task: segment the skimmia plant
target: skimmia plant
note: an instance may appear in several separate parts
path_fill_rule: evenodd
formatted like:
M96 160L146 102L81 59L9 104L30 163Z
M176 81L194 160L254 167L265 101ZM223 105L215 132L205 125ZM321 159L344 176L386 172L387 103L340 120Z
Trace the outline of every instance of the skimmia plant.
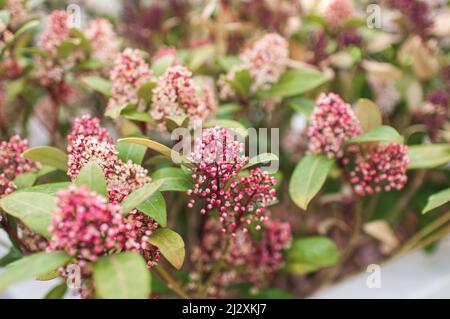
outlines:
M89 4L67 8L58 1L0 0L0 247L6 252L0 258L0 294L13 285L31 279L60 281L44 297L61 298L70 294L85 298L281 298L302 297L373 264L422 248L432 251L450 230L449 190L450 134L450 53L449 8L442 2L387 0L369 9L357 1L334 0L323 6L312 6L310 1L212 1L186 1L178 7L175 2L117 1L122 7L121 13L99 12Z

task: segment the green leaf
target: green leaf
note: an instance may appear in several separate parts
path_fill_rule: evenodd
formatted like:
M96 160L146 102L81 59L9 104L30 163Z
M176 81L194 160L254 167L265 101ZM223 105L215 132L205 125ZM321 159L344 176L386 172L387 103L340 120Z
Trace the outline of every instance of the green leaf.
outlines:
M273 161L279 161L279 159L277 155L270 153L262 153L250 159L248 163L242 168L244 169L248 169L256 165L257 165Z
M184 115L182 116L168 116L164 117L164 119L166 122L166 126L169 132L171 132L175 129L179 127L187 127L189 120L188 116Z
M163 183L162 181L155 181L150 183L149 183L138 189L134 191L125 198L120 204L124 212L128 212L137 207L143 203L159 189Z
M34 184L38 177L37 173L35 172L28 172L18 175L14 180L14 184L16 185L17 189L21 189L30 187Z
M148 103L151 102L152 99L153 89L156 87L157 83L153 81L150 81L145 83L140 86L137 93L138 97Z
M168 68L173 64L175 57L172 55L166 55L158 59L153 63L152 64L151 68L154 76L158 77L164 74L167 68Z
M193 71L195 71L203 65L204 63L213 58L216 51L214 45L204 45L199 47L195 48L190 51L191 55L189 61L189 69Z
M126 163L130 160L134 163L137 164L141 164L143 160L146 153L147 149L144 145L135 144L127 142L118 142L117 145L118 155L121 160Z
M11 263L16 261L22 258L23 256L22 252L17 248L13 246L12 246L7 254L0 258L0 267L4 267Z
M174 150L172 150L166 146L162 144L152 140L146 138L130 137L127 138L123 138L118 140L118 142L127 142L146 146L148 148L158 152L163 155L172 160L187 166L191 163L183 156Z
M53 196L59 191L65 189L67 189L70 184L69 182L61 182L57 183L53 183L38 185L18 190L14 193L24 192L35 193L41 193Z
M135 144L143 145L166 156L166 157L171 158L171 154L172 150L166 146L162 144L152 140L145 138L129 137L127 138L123 138L118 140L119 143L122 142L134 143Z
M71 258L66 253L59 251L53 252L43 252L30 255L8 265L0 275L0 292L3 292L6 288L15 283L19 283L38 276L43 275L66 264Z
M318 236L312 236L295 240L287 254L287 262L286 269L290 272L297 274L303 274L314 271L320 268L335 265L340 259L340 255L333 241L326 237Z
M104 299L148 299L151 292L151 278L150 273L143 258L138 254L134 252L126 252L120 254L102 257L93 266L93 275L97 296Z
M111 96L111 83L110 81L100 77L96 76L86 76L81 79L81 80L85 85L94 90L101 93L106 96L109 97Z
M309 91L319 86L327 81L326 77L321 73L316 71L306 70L289 70L284 73L276 84L274 84L270 90L261 94L265 97L286 97L298 95Z
M68 158L66 153L56 148L48 146L37 147L31 148L24 152L22 156L39 162L43 165L45 165L56 168L63 171L67 171L67 162Z
M16 31L11 39L7 42L3 48L2 53L1 51L2 54L8 49L15 43L16 43L19 38L26 33L37 28L39 25L41 23L37 20L31 20L26 23Z
M137 110L135 105L129 104L123 108L117 108L112 112L106 115L113 117L111 118L115 118L120 114L122 116L126 118L127 119L141 122L150 123L155 123L155 120L146 112L144 112ZM117 110L119 110L119 114L115 115L117 114L112 114Z
M9 25L11 15L9 11L5 10L0 10L0 22L2 22L4 27L8 26L8 23Z
M242 64L242 62L238 56L232 55L228 55L226 56L222 56L218 57L217 61L224 71L230 71L233 66L235 65Z
M208 121L203 127L208 128L218 126L222 128L227 128L244 137L248 136L248 129L243 125L239 122L233 120L223 119L213 119L215 120Z
M426 205L422 212L422 213L426 213L449 202L450 202L450 188L448 188L430 196Z
M67 285L65 281L51 289L45 296L44 299L63 299L67 291Z
M236 71L235 76L233 80L226 80L236 93L243 97L248 97L252 81L250 73L247 69L240 69L242 70Z
M382 125L382 116L378 106L372 101L367 99L361 98L356 103L355 110L354 110L357 117L363 128L364 132L368 132L374 128L378 127Z
M313 154L305 157L298 163L292 175L289 185L289 193L291 198L297 206L305 210L306 210L309 203L319 191L325 182L328 175L334 163L334 160L330 159L323 155Z
M160 191L157 191L141 204L137 206L138 210L150 217L159 223L163 227L167 227L167 212L165 199Z
M185 247L184 242L181 236L177 233L167 228L159 228L150 236L149 241L150 243L158 248L163 256L177 269L181 269L184 261L185 253Z
M20 219L23 222L32 230L46 237L50 237L50 233L48 229L51 224L56 207L55 198L49 195L42 193L16 192L5 197L0 200L0 205L4 211L13 216Z
M353 138L348 141L349 144L356 143L384 142L395 142L400 144L403 143L403 137L393 128L389 126L379 126L375 127L368 132L357 136Z
M159 181L164 182L158 190L162 192L167 191L174 191L185 192L191 188L192 184L190 176L184 173L182 169L178 168L170 167L166 167L168 168L163 168L156 171L152 174L152 179L155 181Z
M238 103L228 103L220 105L217 113L217 117L220 118L230 117L235 113L239 112L242 108Z
M93 162L89 162L82 168L76 178L75 183L78 187L87 186L90 190L95 192L108 198L108 193L106 184L106 180L102 169L97 163Z
M316 106L315 102L311 100L303 98L297 97L293 97L295 98L291 98L289 102L289 106L296 112L304 115L305 118L308 119L310 118L311 114Z
M69 40L64 40L59 46L57 49L57 58L60 59L66 58L76 50L78 49L80 44L78 40L74 39L67 39Z
M408 146L408 155L410 162L407 169L424 169L435 168L444 165L450 161L450 144L424 144L422 145L416 145Z

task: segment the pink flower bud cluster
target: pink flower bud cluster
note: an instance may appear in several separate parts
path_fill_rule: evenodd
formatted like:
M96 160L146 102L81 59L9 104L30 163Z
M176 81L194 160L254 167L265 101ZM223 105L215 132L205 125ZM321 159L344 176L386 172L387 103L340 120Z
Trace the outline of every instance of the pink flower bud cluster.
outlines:
M275 33L269 33L260 39L250 48L242 52L240 56L242 63L233 66L229 73L221 77L218 84L221 89L220 94L221 99L226 99L235 97L235 93L227 81L235 79L236 72L245 69L249 71L252 82L250 90L253 94L260 90L265 90L269 89L271 85L277 82L280 77L286 70L289 56L288 43L283 37Z
M255 242L252 253L248 258L248 266L247 277L249 281L255 284L261 283L267 276L276 272L282 266L284 261L283 256L283 251L289 248L291 244L292 238L291 228L289 223L283 222L277 219L274 220L270 219L266 224L259 240Z
M208 290L208 297L223 297L227 296L226 287L233 283L242 282L248 282L257 286L262 285L269 280L271 275L281 268L283 264L283 250L288 249L291 243L292 237L290 224L275 220L269 220L261 231L259 238L255 238L248 232L238 231L235 236L231 238L230 244L224 256L221 255L225 248L225 244L228 240L227 236L222 230L221 224L215 219L208 219L205 225L203 235L198 246L194 247L191 257L193 262L199 265L200 273L207 274L212 271L212 265L222 258L227 264L226 270L222 272ZM199 273L192 273L191 276L194 280L201 280ZM195 281L190 285L195 287Z
M422 121L426 125L428 133L430 137L433 141L436 140L439 135L439 131L445 123L449 120L450 110L449 111L450 103L450 94L446 90L440 89L435 89L428 94L426 99L427 101L419 112L419 116Z
M139 245L135 240L137 230L135 226L122 217L121 207L117 204L113 203L108 203L106 198L88 190L86 187L77 188L72 185L66 190L60 191L57 195L57 209L54 215L53 222L51 229L52 235L49 248L52 250L64 250L71 255L89 261L96 261L98 257L108 253L118 251L139 249Z
M144 106L139 103L138 90L143 84L149 82L152 78L152 73L148 65L145 61L140 51L136 49L126 48L123 52L118 55L114 63L114 66L110 73L110 79L112 83L112 96L109 101L107 108L112 109L123 106L129 103L137 105L141 110Z
M22 22L26 20L27 16L27 12L25 6L25 1L21 0L6 0L4 8L10 13L10 24L15 28Z
M86 38L90 41L92 49L92 58L96 59L103 63L107 67L113 63L119 51L120 44L117 35L114 30L113 26L109 20L101 18L97 18L90 22L85 32Z
M203 129L202 138L197 138L194 143L194 150L189 157L194 164L192 177L194 181L193 189L188 191L188 195L195 197L189 201L188 206L192 208L198 197L204 200L204 207L199 211L203 214L214 210L219 213L219 219L223 225L223 231L228 231L234 234L240 229L247 230L246 226L255 221L266 222L265 207L277 201L274 187L276 183L276 179L258 168L250 171L250 176L237 176L249 159L243 155L244 144L234 139L229 129L216 127L209 129ZM261 227L257 225L257 229Z
M182 116L186 115L191 121L200 120L205 120L216 110L217 106L208 100L209 96L204 99L199 93L192 78L192 74L184 65L175 65L170 67L165 71L164 75L159 78L156 86L153 90L152 101L152 107L150 113L152 117L164 125L164 117L169 116Z
M16 189L13 180L19 175L39 168L39 164L29 159L22 157L22 153L28 149L28 144L27 140L21 138L17 135L10 137L9 141L2 141L0 144L0 196L10 193Z
M354 112L351 106L343 101L337 94L329 93L328 95L324 94L320 95L316 103L318 105L314 110L312 114L311 124L308 130L307 134L309 138L309 152L325 154L330 158L341 158L344 152L343 147L345 141L362 133L361 125Z
M152 181L147 170L141 166L130 161L124 163L118 156L117 150L105 128L101 127L99 119L87 115L74 121L72 131L68 137L69 144L67 148L69 155L69 168L68 175L74 180L81 169L89 162L96 162L102 169L106 177L107 187L110 202L116 204L121 202L133 191ZM127 213L127 222L133 226L133 238L137 243L136 250L139 250L146 260L149 267L153 266L159 259L159 252L156 247L150 245L148 239L159 225L153 220L135 209Z
M51 12L48 23L38 40L37 46L43 50L46 54L48 58L37 57L37 62L43 68L38 71L37 77L43 85L47 86L53 83L59 83L63 81L64 77L64 70L74 64L83 57L83 53L79 50L75 50L61 61L57 61L58 48L66 40L70 39L71 34L68 22L70 16L65 10L55 10Z
M361 145L355 144L349 146L346 153L346 156L343 161L349 171L349 179L355 193L361 196L365 196L384 191L401 190L407 182L407 178L406 169L409 163L409 159L407 155L408 147L405 145L392 142L386 145L380 143L362 144Z
M335 28L338 27L342 27L343 24L352 17L354 13L352 5L349 0L334 0L328 7L325 16L326 19L331 26Z

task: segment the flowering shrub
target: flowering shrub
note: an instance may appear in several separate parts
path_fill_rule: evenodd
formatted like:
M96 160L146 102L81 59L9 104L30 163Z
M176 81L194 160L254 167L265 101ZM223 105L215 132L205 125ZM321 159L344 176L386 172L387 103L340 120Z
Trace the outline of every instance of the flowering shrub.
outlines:
M313 5L311 1L119 1L121 12L101 12L88 0L78 8L54 1L0 0L0 242L9 252L0 251L0 294L12 284L36 277L41 281L60 277L65 281L50 291L46 298L62 298L71 294L84 298L287 298L308 296L323 287L385 260L421 248L430 250L449 232L450 86L448 7L441 1L408 0L383 1L371 8L359 1L335 0ZM370 11L383 9L383 21Z

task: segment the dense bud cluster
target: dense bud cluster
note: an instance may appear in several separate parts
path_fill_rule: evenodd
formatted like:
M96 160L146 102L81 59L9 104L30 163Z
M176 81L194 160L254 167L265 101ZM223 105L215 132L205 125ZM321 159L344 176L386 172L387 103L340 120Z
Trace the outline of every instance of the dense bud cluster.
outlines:
M108 66L113 63L116 57L119 52L119 48L120 44L117 36L110 21L102 18L97 18L90 22L85 32L86 38L90 40L91 45L92 49L92 58L99 60L103 64L107 67Z
M316 103L318 105L314 110L312 114L311 124L307 132L309 139L309 151L312 153L319 153L327 155L330 158L341 158L343 155L343 146L345 141L360 134L362 130L361 126L351 106L343 101L337 94L329 93L328 95L324 94L320 95Z
M409 159L407 155L408 147L402 144L392 143L385 145L378 143L370 143L372 144L350 145L347 150L346 156L343 160L344 164L348 165L350 182L355 193L361 196L365 196L384 191L401 190L407 182L406 168L409 163Z
M250 176L237 176L249 159L243 155L244 148L243 144L234 139L229 129L216 127L209 129L204 129L201 138L197 138L194 143L194 149L189 158L194 164L192 177L194 181L194 187L187 194L204 200L204 207L199 211L203 214L214 210L219 213L219 219L223 225L223 231L228 231L235 235L237 230L243 228L246 232L246 226L254 221L265 222L267 219L264 207L277 201L274 187L277 180L259 168L250 171ZM187 206L193 207L196 200L192 198Z
M40 166L35 162L20 155L28 149L28 144L27 140L22 139L17 135L15 135L10 137L9 141L2 141L0 144L0 196L7 194L15 190L14 179L19 175L36 169Z
M88 190L86 187L77 188L71 185L68 190L60 191L57 195L57 209L54 215L53 224L51 228L52 236L49 246L51 250L57 250L62 249L72 256L90 261L95 261L98 257L114 251L130 250L139 248L139 244L135 240L137 231L135 226L122 217L122 212L120 206L114 203L108 203L106 198Z
M112 95L108 103L107 109L113 109L116 107L121 107L129 103L134 104L140 108L144 107L139 103L138 90L143 84L149 82L152 78L152 73L148 65L145 61L140 51L136 49L126 48L123 52L118 55L114 63L114 66L110 73L110 78L112 85Z
M250 90L254 93L260 90L267 90L273 84L277 82L280 77L286 70L289 56L288 43L283 37L275 33L269 33L260 39L250 48L242 52L240 56L242 63L233 66L229 73L219 78L220 96L223 99L231 98L235 96L235 92L227 82L235 79L236 72L243 70L248 70L250 74L252 82Z
M168 68L163 75L158 80L157 84L152 93L152 106L151 113L152 117L164 124L164 117L169 116L182 116L186 115L191 121L207 119L215 110L216 106L209 101L210 96L202 97L205 92L199 92L193 81L191 72L184 66L178 64ZM207 94L210 94L208 90Z

